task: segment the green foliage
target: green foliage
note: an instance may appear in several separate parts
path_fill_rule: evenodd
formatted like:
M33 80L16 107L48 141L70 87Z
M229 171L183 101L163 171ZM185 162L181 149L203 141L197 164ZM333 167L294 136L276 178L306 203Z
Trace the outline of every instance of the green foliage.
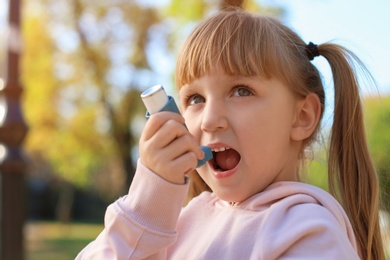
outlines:
M62 178L79 186L85 186L89 184L93 174L105 164L101 163L112 154L114 150L107 137L99 133L96 128L96 123L97 119L96 108L92 107L87 107L79 111L72 119L69 123L66 130L61 130L56 133L56 137L52 142L46 152L48 158L51 162L55 170Z
M382 202L382 206L386 211L390 212L390 96L386 96L382 97L373 97L364 99L366 107L365 114L366 129L368 138L369 148L377 170L381 189Z
M164 9L164 13L169 17L171 17L181 23L187 23L197 21L206 16L206 15L214 10L220 9L223 6L228 6L232 3L229 2L235 2L236 4L241 1L207 1L191 0L187 1L175 0L171 0L171 1L167 8ZM251 11L258 13L263 13L268 15L279 16L283 14L283 9L277 7L265 6L258 3L258 1L252 0L246 0L242 2L241 0L243 9Z
M185 1L177 0L172 0L166 11L167 16L170 16L179 21L186 23L193 21L197 21L198 20L204 16L208 8L208 5L206 1L192 0Z
M102 166L103 158L112 151L109 140L96 130L97 109L91 106L82 107L77 113L68 117L64 116L67 112L60 106L62 97L62 86L54 74L55 61L53 56L54 46L45 26L45 17L26 16L23 25L23 30L25 41L25 50L22 63L24 90L23 108L30 129L26 140L25 147L32 157L45 158L53 172L66 180L79 186L84 186L88 184L93 170Z
M319 148L315 152L314 158L307 161L306 163L303 167L301 174L302 181L313 185L321 188L328 191L328 177L327 168L326 153L325 148Z
M139 81L145 82L145 70L150 72L146 51L150 39L149 28L159 21L155 9L140 6L134 1L98 2L80 1L48 1L31 0L26 4L23 19L23 34L25 46L22 63L23 84L25 89L23 104L24 111L30 130L25 143L25 147L33 164L47 163L46 170L75 185L84 187L93 184L93 176L107 168L107 177L112 171L110 167L118 168L118 162L124 170L133 168L127 167L131 161L131 149L136 144L137 136L131 130L132 119L145 112L139 97ZM129 66L130 63L134 72L130 83L109 74ZM121 191L122 187L114 187L113 191ZM114 52L121 49L120 58ZM92 24L85 25L86 18ZM119 27L121 34L115 32ZM147 82L142 88L149 87ZM144 73L137 73L138 68Z

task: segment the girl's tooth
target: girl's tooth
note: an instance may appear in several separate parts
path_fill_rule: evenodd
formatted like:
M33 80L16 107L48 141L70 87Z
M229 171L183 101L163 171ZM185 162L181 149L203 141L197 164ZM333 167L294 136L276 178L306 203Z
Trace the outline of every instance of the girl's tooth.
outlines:
M213 148L212 151L215 152L222 152L228 149L231 149L228 147L222 147L218 148Z

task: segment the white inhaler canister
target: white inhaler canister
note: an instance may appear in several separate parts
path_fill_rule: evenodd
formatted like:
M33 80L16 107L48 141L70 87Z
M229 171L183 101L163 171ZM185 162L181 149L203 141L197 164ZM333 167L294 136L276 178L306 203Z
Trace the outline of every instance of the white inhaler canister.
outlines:
M151 115L161 111L168 111L175 112L180 114L179 110L173 98L172 97L167 95L162 85L156 85L144 91L141 95L141 97L147 110L147 114L146 115L147 118Z
M146 114L146 118L149 118L151 115L161 111L168 111L175 112L180 114L179 110L173 98L167 95L162 85L156 85L144 91L141 95L144 104L147 110ZM207 146L201 146L202 151L204 152L205 156L203 160L198 160L197 168L206 163L209 160L213 158L211 149Z

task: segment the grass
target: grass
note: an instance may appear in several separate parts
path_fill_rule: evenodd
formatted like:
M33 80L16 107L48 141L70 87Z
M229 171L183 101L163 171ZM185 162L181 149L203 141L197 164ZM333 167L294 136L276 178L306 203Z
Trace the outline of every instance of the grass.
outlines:
M103 225L99 224L84 224L80 223L62 224L55 222L32 222L25 225L25 260L43 260L47 259L66 260L74 259L79 252L91 241L96 238L103 228Z

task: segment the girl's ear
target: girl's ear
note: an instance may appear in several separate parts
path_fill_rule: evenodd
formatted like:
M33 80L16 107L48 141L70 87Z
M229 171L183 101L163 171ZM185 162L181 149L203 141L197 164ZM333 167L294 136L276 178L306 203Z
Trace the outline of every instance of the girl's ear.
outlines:
M315 130L320 119L321 109L321 104L319 99L317 95L312 93L307 95L305 99L298 101L297 108L297 113L295 121L292 126L291 135L291 139L295 141L302 141L306 139L312 135Z

